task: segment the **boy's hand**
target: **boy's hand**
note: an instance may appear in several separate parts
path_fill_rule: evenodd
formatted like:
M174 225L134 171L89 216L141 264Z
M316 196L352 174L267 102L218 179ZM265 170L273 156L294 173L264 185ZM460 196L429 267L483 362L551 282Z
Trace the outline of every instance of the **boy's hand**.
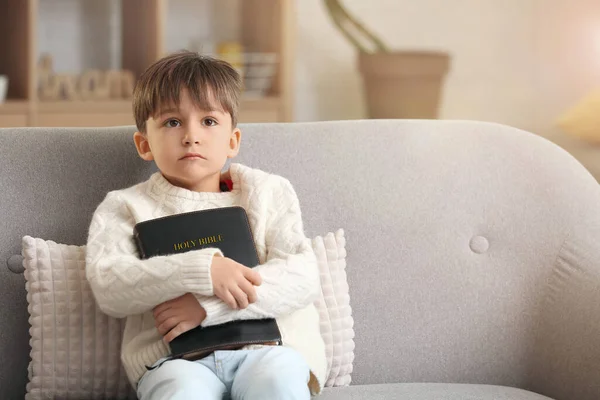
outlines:
M164 337L164 341L168 343L180 335L199 326L206 317L206 312L192 293L187 294L163 303L155 307L153 311L156 326L160 334Z
M262 279L259 273L227 257L215 256L212 261L211 274L214 295L220 299L233 309L242 309L247 307L250 303L254 303L257 299L256 291L254 285L258 286L262 283Z

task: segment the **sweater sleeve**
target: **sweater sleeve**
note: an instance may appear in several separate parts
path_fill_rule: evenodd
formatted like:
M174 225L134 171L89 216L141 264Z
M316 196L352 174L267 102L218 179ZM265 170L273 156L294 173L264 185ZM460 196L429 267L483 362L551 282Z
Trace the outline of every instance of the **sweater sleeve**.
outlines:
M121 199L118 192L110 192L98 207L93 215L89 230L86 251L86 276L99 308L108 315L119 318L146 312L162 302L175 298L189 292L211 296L213 292L210 270L213 255L222 255L219 249L208 248L167 256L158 256L143 260L138 257L133 235L135 221L125 201Z
M269 211L271 217L268 220L266 230L266 242L267 258L265 263L254 268L262 276L262 284L256 288L257 292L257 301L249 305L246 309L238 310L231 309L221 300L214 296L197 295L198 300L206 311L207 316L202 325L208 326L241 319L276 318L304 308L311 304L316 300L319 293L320 285L319 273L316 259L310 240L305 237L301 212L298 199L289 181L283 181L281 193L274 198L272 204L278 209Z

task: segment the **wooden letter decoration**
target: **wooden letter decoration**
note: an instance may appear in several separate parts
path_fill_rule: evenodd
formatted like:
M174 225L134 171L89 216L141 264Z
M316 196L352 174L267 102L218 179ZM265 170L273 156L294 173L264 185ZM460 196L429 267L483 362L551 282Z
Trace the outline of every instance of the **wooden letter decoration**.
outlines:
M79 75L75 74L55 74L53 71L53 61L50 55L45 54L40 59L38 67L38 74L39 78L38 89L39 98L43 101L74 100L94 101L107 100L116 100L131 99L135 80L134 74L130 71L124 70L110 70L106 71L94 70L88 70Z

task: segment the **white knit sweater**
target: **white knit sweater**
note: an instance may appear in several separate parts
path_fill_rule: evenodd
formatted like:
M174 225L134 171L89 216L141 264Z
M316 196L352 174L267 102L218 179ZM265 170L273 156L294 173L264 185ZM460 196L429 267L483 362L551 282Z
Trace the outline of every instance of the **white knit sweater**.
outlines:
M230 171L233 189L225 193L194 192L172 185L158 172L152 175L149 180L126 189L109 192L92 217L87 245L86 274L99 307L110 316L127 319L122 343L122 360L130 382L135 386L148 367L170 352L155 327L152 310L156 305L189 292L194 293L208 314L202 326L213 325L236 319L271 317L276 318L285 345L294 348L304 356L311 370L310 388L313 395L321 391L326 373L326 360L324 344L320 334L318 312L313 304L319 293L319 273L310 240L305 237L298 198L290 182L284 178L238 164L231 164ZM258 300L244 310L234 310L214 296L210 272L212 256L220 250L212 248L141 260L137 256L132 234L134 225L142 221L178 213L236 205L246 208L255 240L261 265L254 267L262 276L262 284L256 288Z

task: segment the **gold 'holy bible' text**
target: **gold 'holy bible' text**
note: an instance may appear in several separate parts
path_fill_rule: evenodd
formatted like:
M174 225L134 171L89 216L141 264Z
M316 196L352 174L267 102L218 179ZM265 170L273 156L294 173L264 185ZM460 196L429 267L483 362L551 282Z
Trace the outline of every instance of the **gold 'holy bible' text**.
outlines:
M218 243L223 241L223 235L219 234L218 235L214 235L202 238L196 239L192 239L182 242L173 244L175 251L179 251L208 245Z

